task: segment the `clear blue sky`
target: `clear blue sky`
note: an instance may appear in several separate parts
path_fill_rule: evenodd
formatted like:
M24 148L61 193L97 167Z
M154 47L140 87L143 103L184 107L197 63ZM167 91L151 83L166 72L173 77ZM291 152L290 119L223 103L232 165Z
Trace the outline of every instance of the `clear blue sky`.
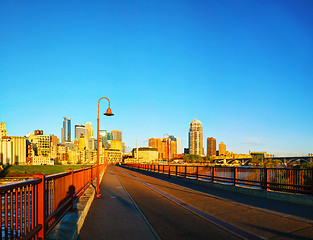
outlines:
M97 101L102 95L110 98L114 117L101 117L100 128L110 130L117 129L123 131L123 138L127 146L134 147L138 138L140 146L147 145L147 138L161 137L166 133L182 138L182 148L187 147L188 125L194 119L199 119L203 124L205 144L207 137L215 137L218 142L225 142L227 150L242 153L253 151L265 151L283 156L313 152L313 105L313 0L228 0L202 1L192 0L92 1L23 1L5 0L0 2L0 122L7 122L8 135L22 136L37 129L43 129L45 133L59 136L64 116L72 118L72 126L91 121L96 129ZM105 112L107 104L103 99L101 110Z

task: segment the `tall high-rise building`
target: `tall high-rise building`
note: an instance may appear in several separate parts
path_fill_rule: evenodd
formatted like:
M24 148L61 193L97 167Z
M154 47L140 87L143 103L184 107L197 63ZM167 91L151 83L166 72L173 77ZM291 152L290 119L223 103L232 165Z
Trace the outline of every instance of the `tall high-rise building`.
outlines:
M202 123L198 120L194 120L190 123L189 128L189 150L190 154L200 155L204 155L203 142L203 134Z
M81 135L82 133L85 139L86 136L86 129L84 125L75 125L75 138L78 139L82 136Z
M94 133L92 124L91 122L87 122L85 125L86 130L86 134L85 138L88 139L94 137Z
M174 141L175 143L176 147L175 145L176 150L175 154L181 154L181 139L178 138L172 135L171 135L168 137L172 140L170 141ZM172 146L174 143L171 143L171 147Z
M63 145L65 141L64 136L64 129L62 126L61 131L61 142Z
M207 156L216 156L216 139L212 137L211 138L207 138Z
M113 139L111 140L122 141L122 131L116 130L112 130L111 133L113 137Z
M99 137L101 138L103 146L106 148L106 144L108 139L108 132L105 130L99 130L99 134L100 136Z
M222 141L219 145L219 156L225 155L226 153L226 146Z
M61 130L61 141L62 143L66 142L70 142L71 140L71 119L66 117L62 117L64 118L63 123L63 128Z
M110 131L107 135L107 140L113 140L113 136L111 132Z
M94 151L96 148L96 142L95 138L92 137L92 138L87 139L86 149L92 151Z
M177 154L181 154L181 139L180 138L176 138L176 142Z
M7 136L6 123L0 122L0 139L5 136Z

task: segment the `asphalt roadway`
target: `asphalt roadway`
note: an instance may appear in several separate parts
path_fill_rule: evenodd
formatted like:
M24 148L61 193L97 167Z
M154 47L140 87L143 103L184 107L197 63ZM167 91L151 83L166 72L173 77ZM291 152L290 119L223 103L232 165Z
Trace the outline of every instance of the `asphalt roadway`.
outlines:
M100 187L101 197L93 202L79 236L81 240L88 239L305 239L313 239L313 207L254 197L193 184L176 179L171 179L161 176L147 174L116 166L109 166L104 176Z

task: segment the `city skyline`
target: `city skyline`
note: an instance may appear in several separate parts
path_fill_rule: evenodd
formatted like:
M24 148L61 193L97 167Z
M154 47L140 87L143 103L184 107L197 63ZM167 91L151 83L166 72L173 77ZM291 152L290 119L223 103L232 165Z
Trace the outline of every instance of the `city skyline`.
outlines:
M100 129L123 130L123 140L131 148L135 147L138 139L140 146L147 146L149 137L161 137L166 133L181 138L181 148L188 148L188 123L197 118L203 123L203 139L214 136L216 143L225 142L228 151L242 153L253 151L266 151L277 156L307 155L313 148L312 102L311 93L313 86L313 32L311 26L313 19L313 2L280 0L274 1L216 1L203 2L175 1L140 2L136 3L107 1L95 1L89 4L83 1L67 2L43 2L39 1L15 3L11 1L0 3L1 56L0 61L1 93L0 104L0 122L5 122L7 130L11 136L23 136L37 129L43 129L45 133L57 135L60 139L61 119L65 116L70 117L72 126L91 122L96 127L97 100L104 95L111 100L111 108L115 115L110 118L100 116ZM107 103L101 103L100 112L105 112ZM203 146L206 154L205 140Z

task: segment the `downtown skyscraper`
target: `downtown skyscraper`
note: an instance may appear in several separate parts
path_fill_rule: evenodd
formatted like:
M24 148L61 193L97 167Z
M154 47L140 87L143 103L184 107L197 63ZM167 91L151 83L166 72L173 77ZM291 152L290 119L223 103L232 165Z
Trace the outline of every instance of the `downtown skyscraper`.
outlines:
M86 139L88 139L94 137L94 133L92 123L90 122L86 122L85 126L86 130L86 137L85 135Z
M85 138L86 136L86 129L84 125L75 125L75 139L79 139L81 136L82 133Z
M207 156L216 156L216 139L212 137L208 138L207 139Z
M191 154L200 155L204 155L203 142L203 134L202 123L198 120L193 120L189 125L189 153Z
M118 130L112 130L111 133L113 137L113 140L120 141L122 141L122 131Z
M61 143L70 142L71 140L71 119L66 117L62 117L64 118L63 123L63 128L61 128Z

